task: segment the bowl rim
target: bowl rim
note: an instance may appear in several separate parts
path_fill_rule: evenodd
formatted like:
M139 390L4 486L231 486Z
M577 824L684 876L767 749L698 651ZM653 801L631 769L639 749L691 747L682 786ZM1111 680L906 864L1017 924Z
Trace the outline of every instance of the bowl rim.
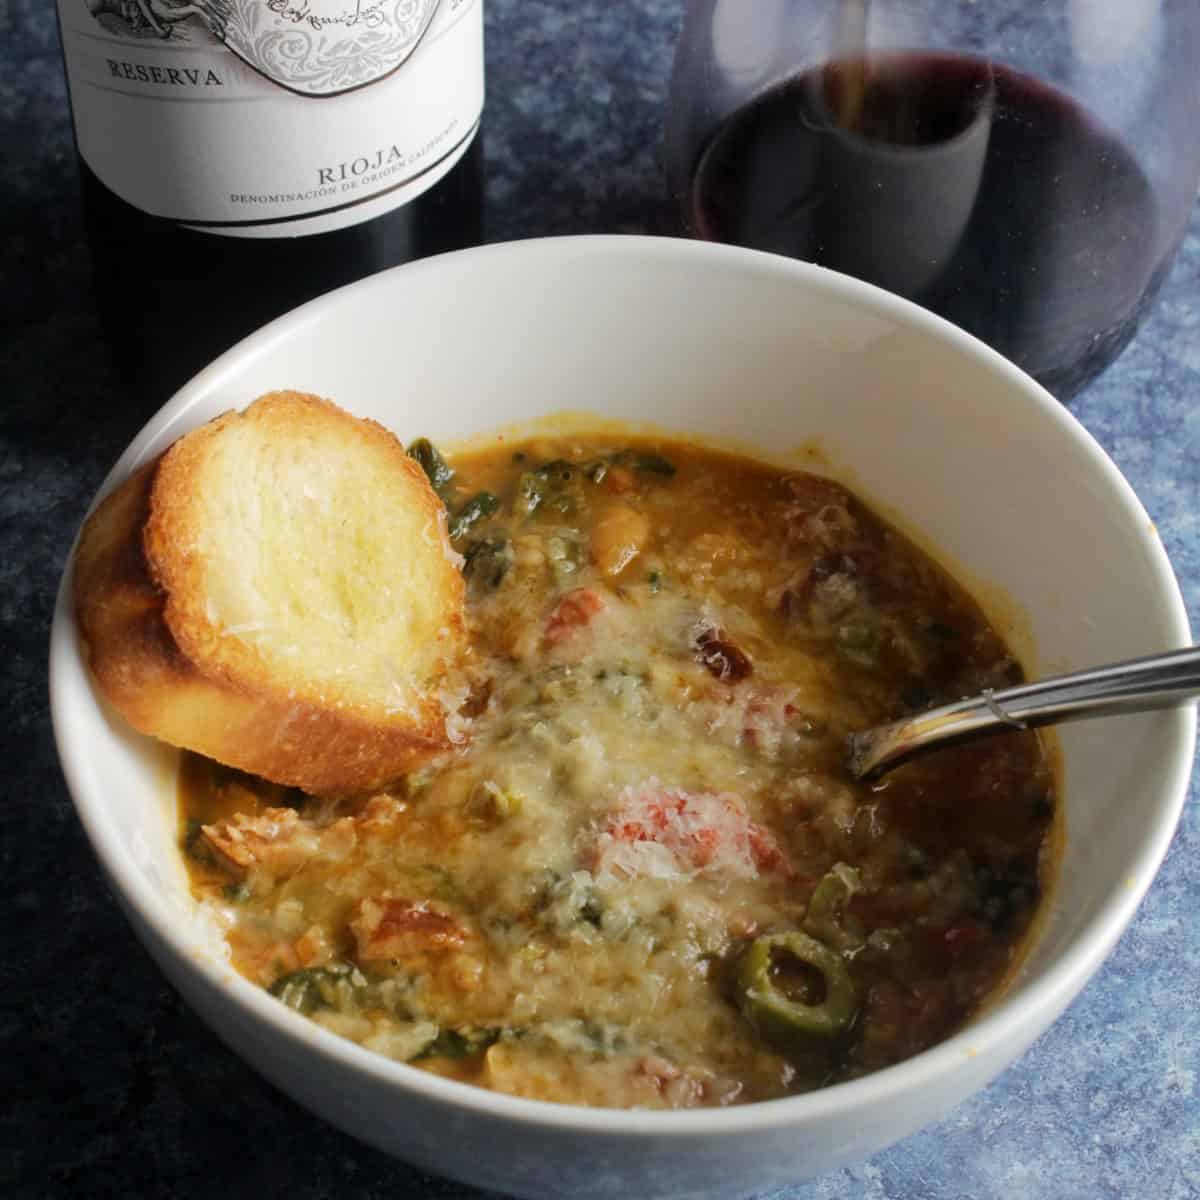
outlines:
M1087 982L1126 928L1162 862L1186 801L1196 737L1197 711L1191 706L1158 714L1168 724L1173 748L1160 789L1165 802L1126 869L1126 886L1114 889L1062 954L1039 975L1006 994L963 1029L917 1055L863 1077L799 1095L726 1107L667 1112L598 1108L516 1097L435 1075L361 1047L294 1013L224 963L190 950L177 930L178 914L169 914L105 818L104 796L85 748L76 742L67 711L81 686L97 705L82 659L70 596L75 536L57 592L48 651L51 718L58 756L77 813L99 862L120 896L183 970L201 974L206 984L255 1021L263 1021L291 1046L370 1077L376 1083L431 1102L522 1125L650 1140L666 1135L686 1139L781 1129L817 1119L831 1120L905 1096L977 1057L985 1060L1030 1029L1041 1032L1040 1014L1056 1015ZM543 256L581 264L598 257L642 263L716 264L737 271L777 278L861 307L957 349L1003 379L1022 400L1069 434L1142 535L1142 549L1169 614L1173 642L1180 647L1192 643L1186 608L1167 554L1140 500L1105 451L1070 412L1024 372L978 340L934 314L871 285L812 264L734 246L636 234L531 238L480 246L394 267L326 294L288 312L242 340L191 379L146 422L109 471L88 508L89 513L223 378L298 329L321 321L351 294L383 293L424 273L462 268L464 263L494 259L518 269L522 259Z

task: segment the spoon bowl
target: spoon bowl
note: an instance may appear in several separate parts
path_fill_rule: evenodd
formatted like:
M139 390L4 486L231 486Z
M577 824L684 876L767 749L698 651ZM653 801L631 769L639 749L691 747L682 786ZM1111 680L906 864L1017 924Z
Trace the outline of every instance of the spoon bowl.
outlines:
M849 767L858 779L872 779L916 756L953 744L1014 729L1022 729L1094 717L1172 707L1200 696L1200 646L1149 656L1051 678L998 691L986 690L980 695L850 735Z

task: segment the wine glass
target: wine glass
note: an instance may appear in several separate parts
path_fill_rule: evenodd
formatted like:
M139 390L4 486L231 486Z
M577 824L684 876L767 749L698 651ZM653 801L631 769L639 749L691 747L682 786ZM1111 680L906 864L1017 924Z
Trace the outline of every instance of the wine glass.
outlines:
M1200 172L1200 4L1187 0L688 0L667 103L666 156L672 202L683 233L803 258L856 276L914 300L988 342L1066 401L1118 356L1145 318L1187 226Z

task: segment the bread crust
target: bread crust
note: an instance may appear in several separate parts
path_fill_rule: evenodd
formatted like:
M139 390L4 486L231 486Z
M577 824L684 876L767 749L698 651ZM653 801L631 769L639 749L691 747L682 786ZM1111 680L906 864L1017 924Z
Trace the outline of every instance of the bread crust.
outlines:
M318 397L283 392L268 394L243 414L227 413L176 442L157 460L143 467L104 500L84 525L73 565L75 610L89 668L101 693L136 730L245 771L316 794L374 791L452 746L444 710L434 688L415 696L399 711L340 698L304 674L303 663L285 674L250 643L228 635L209 619L197 556L199 510L191 501L201 484L205 450L235 421L252 417L278 426L277 436L323 435L333 421L351 454L356 438L373 445L393 462L403 486L440 531L445 512L421 470L394 436L374 422L360 421ZM434 684L454 667L465 646L462 578L448 558L443 572L445 621L430 675Z

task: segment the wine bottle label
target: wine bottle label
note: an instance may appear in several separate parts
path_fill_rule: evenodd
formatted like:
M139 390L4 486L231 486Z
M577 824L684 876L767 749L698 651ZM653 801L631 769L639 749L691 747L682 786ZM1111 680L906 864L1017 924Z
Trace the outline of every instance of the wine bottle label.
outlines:
M112 193L146 213L215 233L243 237L288 236L333 230L373 218L418 197L448 172L467 149L478 128L483 102L482 0L57 0L78 148L87 166Z

